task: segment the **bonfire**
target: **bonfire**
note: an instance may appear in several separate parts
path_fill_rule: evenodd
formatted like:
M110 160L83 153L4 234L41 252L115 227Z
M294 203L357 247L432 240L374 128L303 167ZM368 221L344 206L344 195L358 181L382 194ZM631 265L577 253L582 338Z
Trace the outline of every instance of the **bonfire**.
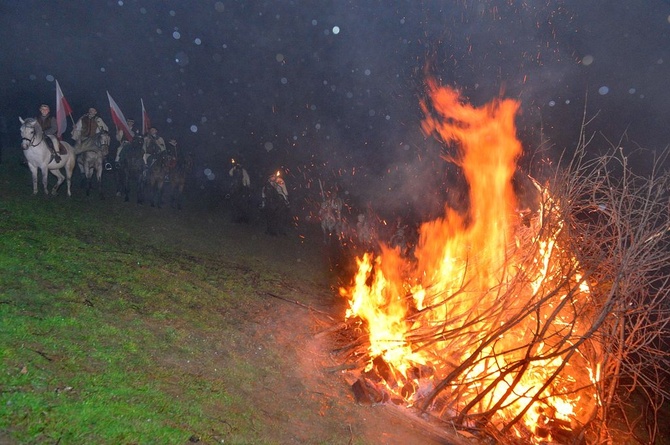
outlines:
M586 156L590 140L582 139L574 155L542 183L526 175L536 194L532 201L520 203L512 185L523 149L516 135L515 120L520 105L517 101L500 98L478 108L464 102L457 91L428 82L428 98L422 104L424 133L437 136L449 150L444 159L459 166L468 182L469 208L464 215L446 205L442 218L421 224L418 243L411 259L384 244L378 256L368 253L357 259L358 268L351 285L339 291L348 300L347 321L350 333L365 333L345 349L357 372L353 388L359 400L390 403L414 409L471 438L490 438L509 443L598 443L611 440L612 430L608 428L610 409L624 394L639 390L647 393L651 408L646 417L656 417L667 393L662 381L669 359L663 344L670 310L664 302L667 292L668 236L667 176L654 170L646 177L634 176L619 145L603 156ZM651 421L647 439L652 440L657 430Z

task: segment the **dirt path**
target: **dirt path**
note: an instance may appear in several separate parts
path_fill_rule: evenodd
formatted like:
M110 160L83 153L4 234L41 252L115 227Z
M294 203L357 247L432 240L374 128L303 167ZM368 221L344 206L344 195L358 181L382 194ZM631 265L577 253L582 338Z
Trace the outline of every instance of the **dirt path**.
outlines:
M284 237L267 236L259 225L233 225L222 212L141 208L119 202L112 202L115 218L132 217L146 238L161 246L169 245L194 255L202 254L216 257L277 276L275 284L271 289L260 289L253 305L244 308L244 313L235 314L233 321L238 329L234 350L224 351L231 346L211 334L192 334L212 346L205 365L201 362L196 370L183 363L174 363L180 372L203 372L207 369L222 369L232 354L252 366L268 368L262 380L250 385L236 385L234 379L230 383L230 391L234 396L253 401L264 424L257 427L279 444L435 444L447 442L438 440L416 420L410 421L401 408L381 405L375 406L356 404L349 384L341 373L328 370L340 365L332 354L332 336L323 332L341 321L345 308L336 291L337 278L330 272L319 234L309 227L297 230Z

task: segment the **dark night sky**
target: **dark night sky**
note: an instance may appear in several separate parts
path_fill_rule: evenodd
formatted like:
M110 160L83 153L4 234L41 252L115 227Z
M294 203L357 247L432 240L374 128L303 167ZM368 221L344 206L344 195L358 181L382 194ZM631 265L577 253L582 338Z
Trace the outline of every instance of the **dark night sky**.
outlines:
M278 1L178 1L140 0L55 2L30 0L0 2L0 113L6 121L10 137L18 137L18 116L33 116L43 101L55 106L55 78L78 117L95 105L107 123L111 124L106 94L108 90L126 115L140 121L140 97L159 132L192 148L199 160L200 176L206 167L223 177L232 156L241 156L255 180L282 166L288 170L288 186L304 193L319 178L366 200L382 196L402 206L422 206L421 197L440 185L440 145L421 134L419 103L427 73L461 90L467 99L479 105L499 95L520 99L519 135L528 150L540 144L540 126L557 152L575 143L587 96L589 116L598 114L590 129L617 141L625 130L632 150L633 142L656 151L670 143L669 109L670 99L670 3L659 0L536 0Z

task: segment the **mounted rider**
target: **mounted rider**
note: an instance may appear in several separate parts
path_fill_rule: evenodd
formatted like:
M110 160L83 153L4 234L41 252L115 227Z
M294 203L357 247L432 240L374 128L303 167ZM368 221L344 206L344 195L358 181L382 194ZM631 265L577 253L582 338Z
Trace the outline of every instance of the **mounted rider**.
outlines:
M94 137L99 133L103 131L108 132L109 128L103 120L97 113L95 108L91 107L86 114L81 117L76 123L72 132L73 139L76 140L78 145L81 145L85 142Z
M233 166L229 169L229 175L232 179L233 177L232 186L233 189L242 187L248 189L250 186L250 178L246 169L242 165L242 164L234 159L232 161Z
M96 137L103 132L108 133L108 127L101 117L97 113L96 108L90 107L87 113L80 117L74 126L71 135L76 142L76 149L81 151L85 144L86 146L83 151L92 150L101 151L101 147L96 142Z
M115 159L115 163L118 164L121 158L120 156L122 152L125 148L131 144L131 139L138 137L140 137L140 133L138 129L133 128L134 124L134 119L127 119L126 121L129 131L130 135L126 135L122 128L117 129L116 135L116 139L119 143Z
M284 181L279 172L269 176L267 181L262 190L262 202L261 206L264 207L266 206L266 200L271 198L272 194L276 194L281 197L286 205L287 206L289 205L288 192Z
M179 157L178 143L175 138L170 138L166 147L166 151L170 159L171 168L175 167L178 161Z
M261 207L265 217L267 226L266 233L274 236L287 233L285 229L288 226L290 218L288 193L285 182L279 171L275 174L269 176L265 184L262 189L261 196L262 200Z
M40 113L36 120L42 129L44 135L57 137L57 122L56 117L50 115L50 108L47 104L42 104L39 109ZM53 145L53 141L48 137L46 137L47 145L52 154L52 158L58 163L61 159L56 149Z
M143 157L145 165L149 165L148 160L151 157L159 154L166 151L167 149L164 139L158 135L158 130L154 127L150 127L148 134L144 138L144 143L143 147L144 155Z
M320 206L319 213L319 217L324 238L324 242L328 243L333 235L339 238L342 234L343 230L343 224L342 215L343 201L338 195L337 188L334 188L327 197L321 188L323 201Z
M250 178L247 171L240 162L232 158L232 166L229 171L229 175L231 178L231 182L229 191L229 195L231 199L232 209L232 221L238 223L249 223L251 219L251 199Z

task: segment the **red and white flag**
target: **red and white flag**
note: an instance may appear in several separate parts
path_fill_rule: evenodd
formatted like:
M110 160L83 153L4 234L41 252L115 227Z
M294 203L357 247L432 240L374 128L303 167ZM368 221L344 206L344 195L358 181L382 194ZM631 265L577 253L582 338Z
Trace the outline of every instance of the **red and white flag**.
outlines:
M109 93L107 92L108 99L109 101L112 119L115 124L117 129L121 129L124 133L125 136L128 141L133 141L133 136L127 123L126 119L118 106Z
M149 132L150 127L151 129L151 123L143 102L143 99L141 99L142 111L142 134L146 136Z
M66 116L69 115L71 116L73 111L63 94L59 84L56 79L56 109L57 131L57 135L58 139L61 139L61 135L66 131L67 127L67 121Z

